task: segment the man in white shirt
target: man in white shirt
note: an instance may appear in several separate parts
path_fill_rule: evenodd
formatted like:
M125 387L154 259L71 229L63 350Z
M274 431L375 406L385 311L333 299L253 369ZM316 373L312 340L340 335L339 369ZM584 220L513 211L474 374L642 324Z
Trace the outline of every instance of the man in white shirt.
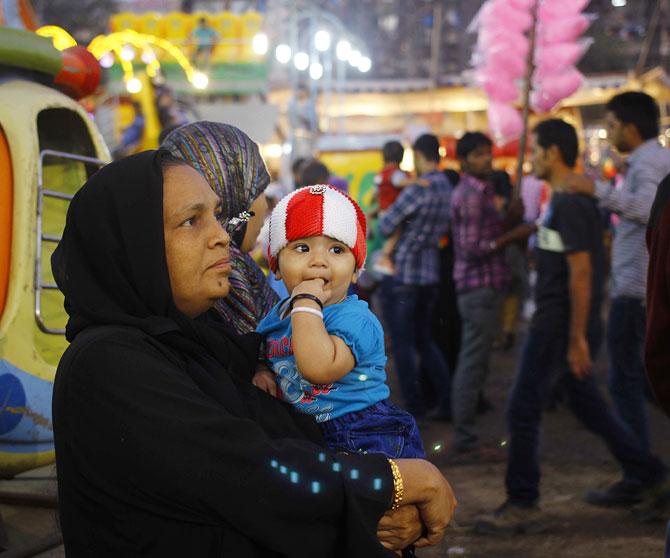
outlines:
M646 313L646 277L649 258L645 243L645 236L651 208L659 183L670 171L670 151L659 144L659 108L654 99L643 92L627 92L615 96L608 102L606 118L609 142L621 153L630 154L627 160L624 180L620 188L616 189L606 183L588 183L576 181L575 187L598 198L601 206L617 214L620 218L615 234L612 250L612 275L611 302L607 334L609 357L609 386L611 395L618 413L634 432L645 447L649 449L649 439L646 403L646 383L643 359ZM592 502L606 505L628 504L611 494L602 494Z

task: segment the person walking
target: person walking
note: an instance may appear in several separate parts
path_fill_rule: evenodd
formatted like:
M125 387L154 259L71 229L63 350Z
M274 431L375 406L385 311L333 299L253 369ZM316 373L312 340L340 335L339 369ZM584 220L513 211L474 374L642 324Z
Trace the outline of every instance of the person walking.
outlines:
M643 359L646 313L646 273L649 260L645 245L645 236L651 208L659 183L670 171L670 151L658 143L660 109L653 98L643 92L626 92L612 98L607 105L607 125L609 142L620 152L629 155L624 168L624 181L618 189L605 182L580 181L585 187L576 189L596 196L602 207L618 215L619 221L614 237L612 251L612 298L608 320L607 339L609 358L609 389L617 412L636 434L645 447L649 448L648 416L646 407L647 389Z
M452 461L502 458L500 453L480 444L475 428L475 422L478 399L489 371L489 359L498 324L498 318L508 279L508 273L504 253L496 242L504 234L504 220L495 203L495 193L490 180L492 169L492 141L480 132L468 132L457 142L457 154L463 171L458 187L454 192L451 207L452 235L455 255L454 272L458 308L462 322L461 344L455 373L452 384L451 403L454 427L454 437L449 457Z
M386 237L392 236L397 229L402 231L393 252L394 275L385 277L382 283L382 311L390 334L395 367L407 410L417 418L425 417L427 409L420 387L420 370L426 374L435 390L439 408L434 418L450 417L450 399L449 372L443 355L432 337L431 320L439 289L440 272L439 241L448 229L451 186L438 166L440 160L438 139L434 135L424 134L413 143L414 159L418 177L431 185L427 186L414 185L404 188L395 201L379 220L379 232Z
M547 526L538 507L540 473L539 440L544 394L557 373L565 388L571 410L590 431L602 438L624 471L623 479L604 490L590 491L585 500L594 505L634 504L652 495L664 485L668 473L664 464L649 452L629 427L611 411L598 389L591 366L599 350L602 334L600 312L604 283L604 252L601 222L596 202L591 196L569 192L567 182L574 170L578 153L578 141L575 129L563 120L554 119L541 122L533 132L533 165L537 176L548 181L552 190L551 201L538 232L536 251L537 273L536 308L524 349L519 370L509 400L507 417L510 439L506 478L507 500L501 507L479 518L476 527L477 531L492 533L538 532Z

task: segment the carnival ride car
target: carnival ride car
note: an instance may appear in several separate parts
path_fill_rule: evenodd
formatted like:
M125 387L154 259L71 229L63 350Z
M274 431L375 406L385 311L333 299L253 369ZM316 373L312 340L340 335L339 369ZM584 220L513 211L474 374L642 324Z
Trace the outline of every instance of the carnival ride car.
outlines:
M76 100L92 92L99 84L100 70L97 60L82 47L72 47L61 52L55 49L51 40L23 30L0 27L0 477L6 478L54 461L54 449L51 413L51 396L57 363L67 344L64 336L65 314L62 295L55 285L50 266L50 257L62 232L69 200L88 177L109 160L109 152L93 120Z

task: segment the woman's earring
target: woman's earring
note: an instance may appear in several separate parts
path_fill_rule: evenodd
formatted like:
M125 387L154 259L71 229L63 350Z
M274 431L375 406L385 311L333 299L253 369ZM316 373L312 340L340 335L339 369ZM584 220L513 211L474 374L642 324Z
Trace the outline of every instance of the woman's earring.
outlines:
M230 219L226 224L226 229L229 234L232 234L244 224L246 224L251 218L255 216L255 212L251 211L243 211L237 216Z

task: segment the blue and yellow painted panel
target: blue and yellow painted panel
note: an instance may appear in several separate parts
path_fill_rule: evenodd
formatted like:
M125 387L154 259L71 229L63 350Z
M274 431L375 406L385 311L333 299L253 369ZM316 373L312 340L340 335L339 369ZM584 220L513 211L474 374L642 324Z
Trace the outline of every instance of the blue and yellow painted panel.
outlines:
M361 206L364 211L369 211L374 195L374 177L383 168L383 161L380 150L337 152L322 152L318 158L327 166L331 173L344 178L348 181L350 194Z
M258 63L266 60L266 55L261 56L254 53L252 47L252 38L263 29L264 19L262 14L252 9L240 15L227 11L217 13L199 12L191 14L176 12L161 14L152 13L138 14L127 12L121 12L113 15L110 19L110 27L113 32L132 30L166 39L183 50L187 55L192 49L191 34L203 16L219 35L219 41L214 50L211 60L213 64L223 63L234 64Z
M371 211L375 194L374 176L383 168L383 159L380 150L367 150L363 151L333 152L321 152L319 158L328 168L332 174L345 178L349 184L349 193L359 204L363 210L367 214ZM381 248L381 238L376 232L377 220L370 220L368 224L368 229L371 233L368 238L368 254Z
M98 158L109 159L109 153L94 124L80 105L54 89L20 78L0 82L0 127L4 132L11 160L12 202L9 273L4 310L0 316L0 477L7 477L54 461L53 430L51 419L51 399L56 365L67 343L63 335L47 335L37 327L34 310L35 298L35 264L38 256L42 261L42 281L51 282L49 258L54 243L45 243L42 254L36 254L36 229L37 189L40 148L36 121L41 110L66 109L78 115L90 136ZM72 193L86 178L78 165L47 164L43 175L51 187ZM52 290L43 292L42 315L53 325L62 326L66 319L60 292ZM44 233L58 235L62 230L67 203L63 202L59 207L49 200L43 207ZM7 226L1 232L6 242Z

